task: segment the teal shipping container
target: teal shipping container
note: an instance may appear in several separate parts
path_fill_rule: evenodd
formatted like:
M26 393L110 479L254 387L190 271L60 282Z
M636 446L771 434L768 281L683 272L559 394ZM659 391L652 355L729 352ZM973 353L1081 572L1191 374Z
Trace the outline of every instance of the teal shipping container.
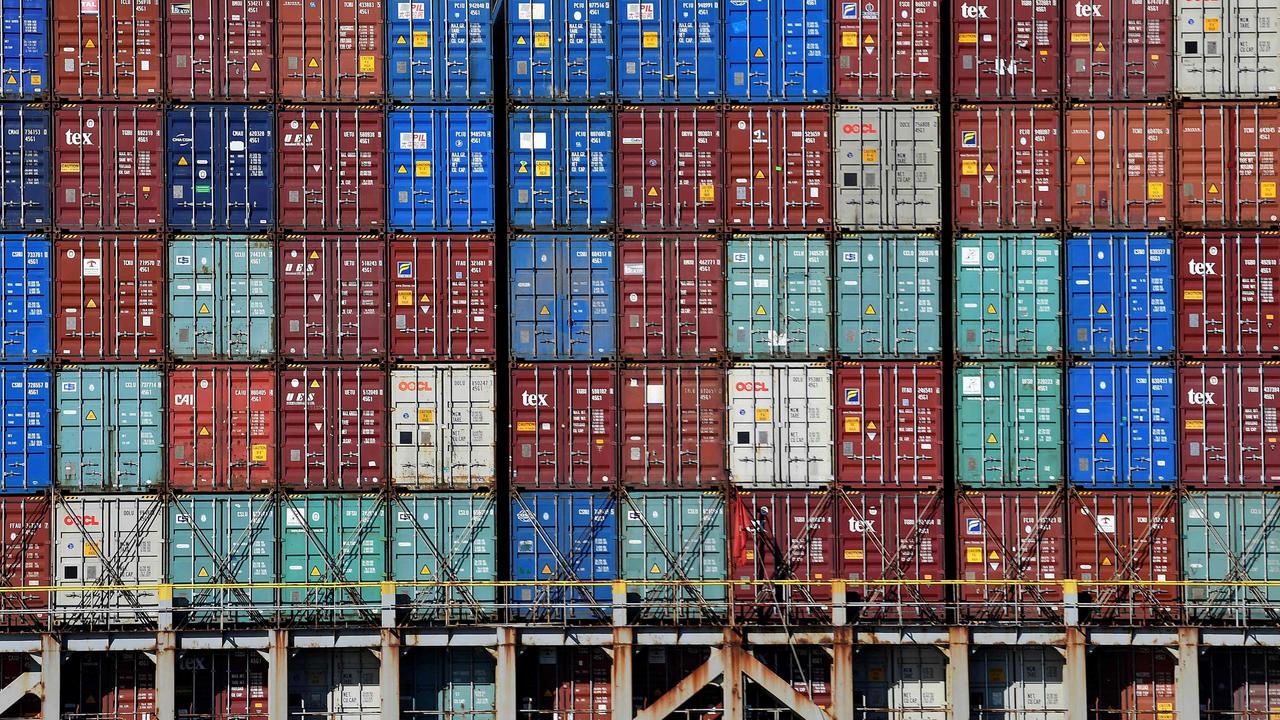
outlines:
M956 238L954 254L955 349L958 355L971 358L1051 358L1061 353L1063 346L1063 326L1061 240L1051 235L1023 234L968 234Z
M926 358L942 353L941 246L937 236L920 234L904 235L868 234L847 236L837 239L835 252L837 348L840 355L860 359Z
M165 442L163 373L155 366L131 365L110 365L63 366L56 375L57 439L56 480L63 491L153 491L163 483Z
M830 353L832 336L831 269L831 242L823 236L775 235L771 236L736 236L727 243L727 264L729 351L745 358L796 359L824 356Z
M496 717L496 664L494 658L483 648L451 647L447 648L425 648L410 650L404 657L401 667L401 712L404 717L425 719L492 720Z
M174 358L200 360L269 358L275 351L276 327L274 245L268 237L239 235L197 238L183 234L170 242L168 254L169 349Z
M270 587L249 589L217 587L221 585L277 582L276 548L278 533L276 501L269 495L229 494L225 495L173 495L168 502L168 581L176 585L204 585L209 587L174 588L173 602L181 621L197 625L250 622L268 622L274 619L275 589Z
M317 493L285 495L281 507L281 582L295 586L282 589L282 601L286 614L302 620L321 622L346 620L377 621L381 594L376 584L387 579L387 525L385 504L373 495ZM335 583L368 583L366 587L332 588L323 585ZM310 584L317 587L296 587Z
M1250 620L1273 620L1273 613L1280 597L1280 538L1280 492L1202 492L1185 493L1182 500L1181 553L1184 580L1202 583L1216 580L1259 585L1190 585L1183 590L1189 614L1197 620L1237 624Z
M724 496L718 493L686 492L641 492L628 493L620 500L621 566L623 580L644 581L695 583L684 587L662 584L628 586L628 603L632 621L708 619L727 616L727 586L713 583L728 579ZM713 584L696 584L706 580Z
M1063 410L1063 371L1050 363L963 363L955 371L955 418L956 476L959 483L968 487L1034 489L1054 486L1064 478L1063 455L1065 440Z
M496 504L493 494L451 493L404 493L391 500L390 526L391 546L390 566L392 579L398 583L397 594L411 604L410 620L435 622L492 622L497 617L496 592L494 585L469 587L458 584L491 583L497 580L496 535ZM425 583L415 587L404 583ZM453 583L448 586L433 583Z

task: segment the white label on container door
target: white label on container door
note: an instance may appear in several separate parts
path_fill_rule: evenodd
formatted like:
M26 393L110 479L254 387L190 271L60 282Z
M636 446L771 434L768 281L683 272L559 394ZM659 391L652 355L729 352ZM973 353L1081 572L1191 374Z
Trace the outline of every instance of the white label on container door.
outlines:
M965 247L961 249L961 264L965 266L976 266L981 264L981 253L979 248L975 247Z
M962 377L962 393L965 395L982 395L982 377L975 375Z
M99 12L99 4L98 0L81 0L80 7L81 14L97 15Z
M521 149L538 150L547 148L547 134L542 132L522 132L520 135L520 145Z
M174 261L175 265L184 267L192 265L192 255L177 255Z
M627 20L653 20L655 16L654 7L654 3L630 3L626 5Z
M545 5L541 3L520 3L518 6L518 19L523 20L543 20L546 18Z
M286 514L286 524L289 526L302 527L306 525L306 517L304 512L297 508L288 508Z
M642 263L624 263L623 270L623 275L645 275L645 265Z
M101 259L97 258L85 258L82 262L82 272L85 277L101 277Z
M401 150L424 150L428 148L428 137L427 133L413 132L401 132L399 141Z
M1116 519L1114 515L1099 515L1096 524L1100 531L1109 534L1114 534L1116 531Z
M246 149L245 141L241 140L231 140L228 146L230 152L244 152Z
M203 293L213 293L213 283L210 281L202 281L196 283L196 291Z
M646 404L663 404L665 399L664 385L660 384L646 386Z
M401 20L423 20L426 18L425 3L417 2L402 2L397 4L397 17Z
M736 263L748 261L748 254L741 252L736 252L732 254L732 261Z

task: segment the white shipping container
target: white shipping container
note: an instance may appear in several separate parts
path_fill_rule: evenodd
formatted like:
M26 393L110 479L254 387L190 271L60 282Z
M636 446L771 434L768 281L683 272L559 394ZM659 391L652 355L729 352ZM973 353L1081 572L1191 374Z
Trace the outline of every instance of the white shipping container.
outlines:
M1052 647L1033 647L991 646L978 649L970 658L970 681L971 711L977 717L999 717L1003 720L1064 720L1066 716L1066 698L1063 683L1065 659L1060 651Z
M835 114L835 148L836 223L839 227L862 230L896 230L937 228L941 223L941 168L939 134L942 114L928 106L860 105L843 108Z
M370 650L345 650L321 650L300 652L290 658L288 669L289 697L289 716L291 720L380 720L382 703L378 660Z
M391 372L392 434L392 480L398 486L415 489L474 489L493 486L495 478L496 439L495 372L490 365L420 364L399 367Z
M832 370L821 365L770 363L744 363L733 366L728 375L729 435L730 439L730 475L734 484L744 487L773 488L821 487L833 482L833 433Z
M55 584L65 587L111 585L155 585L162 582L164 566L163 505L156 497L143 495L102 495L98 496L64 496L57 502L54 520ZM154 620L158 598L155 590L89 592L70 590L54 593L54 602L59 622L97 625L136 624Z
M1176 90L1181 97L1230 99L1275 97L1280 89L1280 5L1250 0L1177 0L1178 20Z
M859 698L858 717L864 720L945 720L948 716L949 698L947 686L947 658L939 648L925 646L868 646L857 653L854 665L855 696Z

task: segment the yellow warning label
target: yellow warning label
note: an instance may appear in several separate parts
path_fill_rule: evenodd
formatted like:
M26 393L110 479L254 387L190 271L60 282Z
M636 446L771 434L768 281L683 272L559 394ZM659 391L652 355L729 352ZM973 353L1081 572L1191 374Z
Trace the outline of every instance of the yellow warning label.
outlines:
M397 306L411 306L413 303L413 295L412 291L400 290L402 291L397 291L397 301L396 299Z
M317 250L312 250L308 258L312 260L319 259L319 255Z
M86 542L84 549L84 555L87 557L96 557L99 553L96 545L91 542Z
M402 45L407 44L406 36L402 35L397 36L396 45Z
M975 160L963 160L961 168L962 175L969 176L974 176L978 175L978 162Z
M313 379L310 384L309 388L318 388L321 386L320 385L318 381L319 380Z
M31 82L33 86L37 86L41 85L42 79L40 75L31 75Z
M188 166L188 162L185 156L181 156L177 164L179 167L183 167Z
M757 408L755 411L755 420L758 422L769 422L771 419L771 410L768 408Z
M520 161L519 165L517 170L518 174L528 174L528 165L527 161Z
M317 68L318 64L315 58L313 56L308 63L308 67L311 68Z
M552 165L550 160L535 160L535 176L540 177L549 177L552 173Z
M86 415L85 418L86 421L96 421L97 419L96 413L92 410L89 410Z
M202 566L198 572L196 577L208 577L209 574L206 568Z
M861 418L856 416L846 418L844 424L844 431L848 433L857 433L861 432Z
M1188 419L1184 421L1184 429L1193 430L1204 430L1206 426L1204 420Z
M994 168L989 162L984 166L983 171L985 173L994 173Z
M766 307L760 304L756 310L755 314L761 316L767 315Z
M548 575L552 574L552 570L549 564L545 564L541 570L542 574Z
M359 72L364 73L371 73L376 71L376 60L374 56L370 55L361 55L358 60Z
M539 309L539 315L543 316L547 316L550 314L548 306L544 305Z
M1103 44L1104 43L1099 42L1094 48L1095 52L1105 52L1105 48Z
M988 669L988 682L1001 683L1005 681L1005 673L1003 668L999 667L994 667Z
M986 439L987 444L997 444L998 442L997 436L993 433L989 433Z
M207 304L202 303L198 311L200 315L201 314L209 314L210 310Z
M755 554L753 550L749 549L745 551L745 559L750 560L755 560Z
M418 409L417 417L419 423L429 424L434 422L434 410L427 408Z
M87 39L84 47L87 49L92 49L96 47L95 42L91 39Z
M551 43L550 38L550 32L534 32L534 48L549 48Z
M403 164L402 164L398 166L397 170L397 174L406 174L407 172L407 167Z
M1208 192L1211 194L1218 194L1218 189L1216 185L1212 183L1209 185Z
M757 48L753 55L753 57L757 58L761 58L765 57L762 48Z
M86 306L87 309L95 309L98 307L96 301L91 298L87 301Z
M517 422L517 431L522 432L531 432L536 431L536 423L532 422Z
M207 427L201 427L198 433L200 437L206 437L210 435L210 433Z
M1101 565L1105 567L1109 567L1113 565L1112 560L1108 557L1104 557L1101 563Z
M661 570L658 564L654 563L649 570L651 574L660 574Z
M870 431L874 431L878 428L877 427L876 423L873 421L869 421L867 425L867 429Z
M7 79L6 83L10 85L16 85L17 83L16 79L11 75L6 78Z
M864 312L864 314L869 316L873 316L877 314L874 306L869 304Z
M978 33L960 33L958 36L958 43L963 44L977 44L978 40Z
M642 36L642 48L658 48L660 43L658 33L653 31L645 31Z
M1204 294L1202 290L1184 290L1183 295L1183 299L1188 300L1204 300Z
M431 161L421 160L423 161L415 161L415 177L422 177L429 178L432 174L432 170Z
M988 558L990 560L999 560L1001 555L995 550L993 550L989 553Z
M310 577L319 577L321 574L317 566L313 566L313 567L310 573Z
M431 575L431 572L428 566L424 564L420 571L420 575Z
M994 305L989 303L986 309L987 314L997 314L997 311Z
M715 198L715 189L713 184L707 183L699 185L699 202L713 202Z
M860 549L849 549L844 551L844 559L849 560L861 560L865 559L865 552Z
M412 43L414 48L424 48L429 46L429 34L424 31L416 31L412 33Z
M849 48L854 48L858 47L858 33L847 31L842 33L841 42L842 47Z
M966 561L970 563L981 563L983 559L982 551L980 547L970 547L966 549Z
M878 150L873 148L870 149L864 149L862 153L862 161L865 163L878 163Z
M1165 196L1164 183L1159 181L1151 181L1147 183L1147 196L1149 200L1163 200Z
M1263 199L1276 199L1277 183L1273 181L1265 181L1260 183L1260 197Z
M262 71L261 70L260 64L255 61L251 66L250 70L254 72Z
M764 179L765 175L764 174L761 170L757 170L754 177L756 179Z
M64 162L60 164L60 172L67 173L76 173L80 172L80 164L76 162Z
M1110 442L1109 438L1105 433L1101 433L1098 438L1098 444L1107 444Z
M1072 43L1087 43L1091 41L1091 34L1086 32L1072 32L1070 39Z
M1074 162L1075 165L1084 165L1086 164L1084 158L1081 156L1077 156L1077 157Z
M1220 32L1220 18L1205 18L1205 29L1209 32Z
M1097 314L1103 315L1108 314L1108 310L1104 304L1100 303L1096 309Z
M420 303L424 304L428 304L429 302L429 296L426 294L422 294L419 299Z
M268 458L267 446L263 444L252 445L251 452L251 461L256 462L266 462Z
M864 43L868 46L874 45L875 41L874 36L869 36L864 36Z
M647 194L650 197L657 197L658 193L655 186L650 188Z

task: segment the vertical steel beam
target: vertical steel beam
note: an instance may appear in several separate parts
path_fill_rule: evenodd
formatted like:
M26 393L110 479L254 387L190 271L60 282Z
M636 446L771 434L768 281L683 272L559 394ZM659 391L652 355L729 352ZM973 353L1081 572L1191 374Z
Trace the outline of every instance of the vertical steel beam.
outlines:
M1068 626L1065 633L1065 670L1064 674L1067 720L1088 720L1087 665L1087 643L1085 633L1081 628Z
M276 629L269 631L268 664L268 720L288 720L288 668L289 652L287 631Z
M517 634L515 628L503 627L497 629L496 662L496 700L497 720L517 720L518 713L516 680L517 668Z
M947 680L947 690L951 700L948 710L948 720L970 720L970 642L968 629L963 627L951 627L949 633Z
M725 720L742 720L745 716L745 711L743 693L742 664L741 655L743 651L740 640L734 633L733 629L725 629L721 652L724 672L722 685L723 695L723 708Z
M155 704L157 720L175 720L176 714L176 637L174 631L158 631L156 639L155 668Z
M851 626L833 628L832 687L832 716L838 720L844 718L854 718L855 712L853 684L854 680L854 630Z
M613 631L612 684L612 720L633 720L633 657L634 629L629 627L615 627Z
M1177 663L1175 674L1175 717L1181 720L1200 717L1199 632L1197 628L1184 627L1178 629Z
M382 629L381 634L379 673L382 699L381 720L400 720L400 692L401 642L394 630Z
M61 690L62 654L60 640L52 634L46 633L41 636L41 670L43 691L41 698L41 720L59 720L62 703Z

